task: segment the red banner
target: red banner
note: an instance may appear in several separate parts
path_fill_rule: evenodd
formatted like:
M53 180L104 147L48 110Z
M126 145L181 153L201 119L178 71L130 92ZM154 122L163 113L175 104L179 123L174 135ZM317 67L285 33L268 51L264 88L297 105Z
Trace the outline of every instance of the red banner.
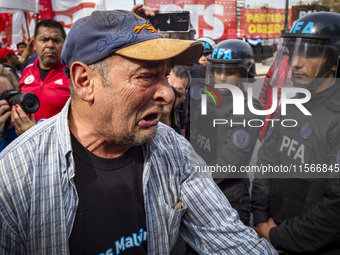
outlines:
M51 0L39 0L40 9L39 7L40 15L39 20L48 19L53 19L54 14L53 16L52 4Z
M216 40L237 38L237 1L233 0L217 0L219 1L211 0L165 0L161 1L157 0L145 0L145 5L159 8L161 12L166 11L174 11L183 10L190 11L192 25L196 31L195 39L206 35Z
M1 37L0 47L8 47L10 44L10 40L12 39L7 37L7 34L11 33L12 21L12 13L2 13L1 16L1 22L0 28L1 26L1 30L0 39Z
M263 8L259 9L249 8L242 8L241 11L241 33L248 38L256 39L261 38L279 38L284 27L285 19L285 9L281 9ZM293 22L293 9L289 9L288 16L288 29L292 28Z

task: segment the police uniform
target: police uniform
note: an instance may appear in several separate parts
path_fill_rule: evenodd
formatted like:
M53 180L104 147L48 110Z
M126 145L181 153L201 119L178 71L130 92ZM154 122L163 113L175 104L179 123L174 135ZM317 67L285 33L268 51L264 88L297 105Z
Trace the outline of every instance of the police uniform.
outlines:
M276 58L272 78L273 86L283 73L291 74L291 84L297 89L314 92L303 106L311 115L302 112L301 104L298 110L295 105L287 105L287 115L282 114L281 121L288 119L296 120L297 124L292 127L281 127L284 125L276 125L268 130L263 144L259 151L258 158L258 165L285 166L288 171L285 175L279 172L270 174L269 179L255 179L253 183L252 200L251 206L254 214L254 224L267 221L271 216L279 226L271 229L269 233L269 238L274 247L284 250L286 254L340 254L340 191L339 174L340 152L340 83L332 78L340 73L339 63L340 49L340 14L328 12L319 12L306 15L298 20L288 33L282 33L281 43ZM288 64L286 71L280 70L287 60ZM285 76L285 82L290 81L290 77ZM301 98L301 93L294 100ZM284 100L281 105L286 105Z
M252 102L248 102L247 94L243 89L243 81L253 82L256 74L254 56L251 46L247 43L240 40L233 39L229 39L218 43L214 48L211 55L207 57L207 70L205 83L198 89L192 88L191 95L194 102L203 102L205 99L201 101L199 93L194 93L205 91L207 100L207 114L200 115L199 104L194 113L197 117L191 120L192 126L196 128L191 136L194 140L193 145L198 153L204 158L210 168L208 171L212 173L214 179L226 196L233 208L237 210L241 219L245 224L249 225L250 215L250 209L249 205L250 199L249 189L250 185L247 173L242 171L242 167L248 167L261 127L263 126L264 117L257 116L248 109L248 103L252 104L254 108L258 110L263 109L257 100L253 98ZM234 99L236 104L243 104L244 108L244 112L239 115L234 114L235 111L233 103ZM257 126L248 123L255 118ZM220 104L216 104L215 96L220 99ZM212 87L219 88L218 92ZM209 92L209 89L213 92L214 96ZM228 84L230 81L233 85Z
M248 104L247 93L243 89L245 110L244 115L233 115L233 98L230 91L222 91L218 90L223 105L215 105L212 99L207 102L207 114L194 119L195 135L193 145L197 153L202 156L209 166L219 166L221 171L217 169L213 174L214 179L228 199L233 208L237 210L241 219L245 224L249 225L250 215L250 207L249 209L250 198L249 189L250 185L248 177L246 172L240 172L242 166L248 166L251 159L261 126L261 121L264 121L264 116L258 116L250 112L248 108ZM219 124L213 127L213 119L217 119L229 122L225 124ZM261 110L262 108L259 102L253 98L253 105L255 109ZM249 120L256 120L257 127L252 127L248 125ZM227 168L232 169L237 172L227 171ZM199 109L194 113L200 114Z
M340 237L340 186L338 178L305 178L309 177L316 177L318 173L314 172L301 178L280 178L272 179L256 178L253 183L251 205L254 216L254 225L261 222L266 222L271 216L279 226L270 230L270 239L275 248L284 248L286 254L322 254L340 254L340 247L339 243ZM325 167L325 171L321 177L337 174L340 161L340 84L338 83L320 93L312 94L311 99L304 106L313 116L309 116L296 109L294 105L289 105L287 109L288 116L281 116L281 119L295 119L298 123L296 127L284 127L276 125L268 130L265 140L258 153L258 165L287 166L291 167L291 173L287 173L287 177L301 177L301 169L314 170L318 167Z

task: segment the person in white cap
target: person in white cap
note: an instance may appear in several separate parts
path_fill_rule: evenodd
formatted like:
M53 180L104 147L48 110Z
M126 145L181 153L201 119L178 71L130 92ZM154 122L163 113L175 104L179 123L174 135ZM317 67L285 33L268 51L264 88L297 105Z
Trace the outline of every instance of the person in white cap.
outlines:
M196 41L165 39L144 19L131 11L97 11L75 22L66 38L61 55L62 62L68 66L71 86L71 97L59 114L30 129L8 146L0 156L0 254L168 254L180 233L201 254L277 254L267 241L258 237L254 230L243 225L223 194L214 183L209 174L198 170L205 164L185 139L170 128L159 122L164 106L173 102L174 94L167 80L167 76L174 64L186 65L197 61L202 51L202 44Z

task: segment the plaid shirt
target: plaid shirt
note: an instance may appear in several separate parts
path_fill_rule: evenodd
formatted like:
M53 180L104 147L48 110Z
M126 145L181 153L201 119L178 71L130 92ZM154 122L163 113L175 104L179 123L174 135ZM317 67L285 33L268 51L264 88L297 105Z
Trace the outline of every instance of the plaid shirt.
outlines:
M142 146L144 155L143 187L148 235L148 254L168 254L175 243L180 231L186 241L202 254L276 254L275 250L263 239L259 239L256 233L250 228L245 226L239 221L237 213L230 206L225 197L208 174L193 170L195 166L201 166L205 164L197 155L187 141L165 125L159 124L158 134L152 141ZM61 113L41 123L30 129L10 144L0 155L0 254L43 254L69 254L68 239L70 235L77 210L78 198L73 178L75 174L74 163L67 120L69 101Z

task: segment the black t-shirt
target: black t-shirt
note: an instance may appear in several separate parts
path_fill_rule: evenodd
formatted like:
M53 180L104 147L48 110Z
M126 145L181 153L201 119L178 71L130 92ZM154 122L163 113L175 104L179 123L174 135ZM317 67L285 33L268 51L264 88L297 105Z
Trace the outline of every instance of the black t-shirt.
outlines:
M80 144L72 134L72 139L73 154L75 162L75 175L74 179L79 199L78 209L69 242L70 254L77 255L87 254L92 255L105 254L108 250L114 254L147 254L147 243L146 220L142 187L143 162L144 162L141 146L131 148L123 155L117 158L110 159L100 158L89 151Z
M45 81L44 80L49 72L50 72L51 69L45 70L47 69L42 69L39 65L38 63L38 66L40 74L41 81Z

